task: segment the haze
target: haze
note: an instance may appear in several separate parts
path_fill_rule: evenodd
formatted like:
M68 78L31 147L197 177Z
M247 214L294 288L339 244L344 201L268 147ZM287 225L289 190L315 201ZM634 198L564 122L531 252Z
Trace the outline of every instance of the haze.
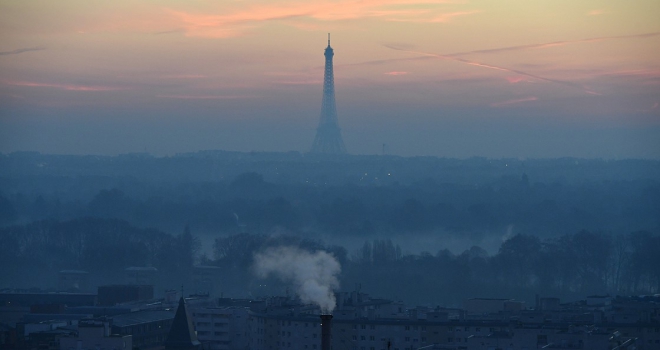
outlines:
M210 149L241 151L309 151L320 111L326 33L332 32L339 122L348 151L353 154L379 154L384 146L391 155L429 155L449 157L539 157L660 158L660 4L656 1L436 1L432 0L306 1L97 1L4 1L0 6L0 152L29 151L68 154L115 154L146 151L158 155Z

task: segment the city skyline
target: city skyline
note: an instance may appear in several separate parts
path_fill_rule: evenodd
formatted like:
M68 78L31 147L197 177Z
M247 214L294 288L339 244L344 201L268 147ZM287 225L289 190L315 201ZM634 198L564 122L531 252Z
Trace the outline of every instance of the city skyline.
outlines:
M354 154L380 154L385 143L390 154L406 156L427 155L464 158L473 156L533 158L537 157L660 158L660 20L660 4L651 0L617 4L604 1L586 1L574 3L510 1L495 4L487 1L416 0L322 1L313 3L294 1L247 1L182 3L177 1L135 3L128 1L100 2L5 2L0 7L0 152L27 151L62 154L114 154L145 151L159 155L210 149L245 151L308 151L316 129L323 82L323 67L318 57L327 32L333 32L333 45L343 53L334 61L338 105L345 145Z

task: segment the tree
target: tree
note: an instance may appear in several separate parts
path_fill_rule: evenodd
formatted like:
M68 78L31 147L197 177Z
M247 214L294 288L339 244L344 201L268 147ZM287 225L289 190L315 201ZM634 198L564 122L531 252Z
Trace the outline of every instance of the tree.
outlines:
M180 262L181 266L184 271L190 271L195 262L195 260L201 246L199 239L191 234L189 225L186 225L182 234L179 235L176 239L179 248L178 250L179 254L178 261Z
M564 259L571 262L572 267L577 272L576 288L583 293L592 293L607 290L607 277L609 270L610 260L612 256L612 246L611 237L607 234L592 232L583 230L575 234L567 236L563 241L563 249L566 254Z
M503 243L494 259L495 264L496 264L503 279L504 285L511 285L519 287L523 287L531 285L534 280L534 268L539 258L541 250L541 242L539 238L535 236L522 234L517 234Z
M241 233L239 234L225 237L217 238L214 243L214 255L217 260L234 266L247 267L251 265L254 253L262 247L267 237L263 235L257 235L245 233Z
M396 247L390 239L384 239L382 240L374 240L372 248L372 259L373 263L378 264L383 264L395 262L401 258L401 249L397 244Z

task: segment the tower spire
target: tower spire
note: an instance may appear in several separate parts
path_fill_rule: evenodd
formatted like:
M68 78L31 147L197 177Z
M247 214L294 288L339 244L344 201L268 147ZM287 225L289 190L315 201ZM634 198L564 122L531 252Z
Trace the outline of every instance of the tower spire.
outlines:
M316 134L311 151L313 153L339 154L347 153L346 152L337 119L334 84L333 61L334 51L330 45L330 33L328 33L328 46L325 50L324 54L325 58L325 64L322 105L320 119Z

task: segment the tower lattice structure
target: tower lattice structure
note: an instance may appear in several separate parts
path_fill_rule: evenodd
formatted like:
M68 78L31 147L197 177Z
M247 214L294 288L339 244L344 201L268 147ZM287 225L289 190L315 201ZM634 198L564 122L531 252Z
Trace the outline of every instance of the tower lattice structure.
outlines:
M328 33L328 45L324 52L325 60L324 80L322 104L320 120L312 147L311 152L315 153L338 154L346 153L345 145L343 141L338 123L336 107L334 83L333 62L334 51L330 45L330 36Z

